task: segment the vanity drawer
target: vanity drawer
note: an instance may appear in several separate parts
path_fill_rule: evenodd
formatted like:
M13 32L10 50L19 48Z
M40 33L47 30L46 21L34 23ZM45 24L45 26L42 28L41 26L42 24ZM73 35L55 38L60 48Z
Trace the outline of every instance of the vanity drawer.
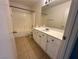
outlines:
M61 44L61 40L58 39L51 36L48 36L47 49L46 51L47 53L52 59L56 59L57 55L59 51L59 48Z
M51 36L48 36L48 42L49 42L56 45L53 46L57 45L55 46L59 46L60 45L62 40L56 38Z

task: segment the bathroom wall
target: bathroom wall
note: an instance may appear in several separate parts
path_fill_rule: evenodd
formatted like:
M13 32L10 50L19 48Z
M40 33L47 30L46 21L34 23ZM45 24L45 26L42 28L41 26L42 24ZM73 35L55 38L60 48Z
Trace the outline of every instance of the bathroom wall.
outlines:
M17 32L15 36L17 37L22 36L28 35L32 30L32 21L33 23L32 16L32 12L25 10L18 9L16 8L12 8L11 6L12 11L12 15L13 25L13 32Z
M45 23L46 26L51 27L56 27L57 28L64 29L65 27L68 16L69 11L71 3L71 1L66 1L68 2L65 2L61 4L54 6L51 7L44 11L45 14L42 14L43 26Z
M33 14L34 16L34 23L33 21L34 27L39 26L43 25L42 24L41 13L42 4L43 0L39 0L37 4L33 7L32 6L32 10L34 10Z
M0 59L17 59L16 56L16 52L15 47L16 49L15 44L14 42L16 41L14 41L10 27L11 16L10 11L9 4L9 0L0 0Z

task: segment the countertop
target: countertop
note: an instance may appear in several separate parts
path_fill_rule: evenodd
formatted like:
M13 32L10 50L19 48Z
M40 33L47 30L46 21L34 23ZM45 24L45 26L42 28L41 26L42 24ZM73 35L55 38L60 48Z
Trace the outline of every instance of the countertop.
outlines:
M33 28L39 31L43 32L49 35L57 38L61 40L62 40L63 34L64 34L64 30L59 29L55 28L42 27L35 27L37 28ZM50 30L47 31L44 29L48 28Z

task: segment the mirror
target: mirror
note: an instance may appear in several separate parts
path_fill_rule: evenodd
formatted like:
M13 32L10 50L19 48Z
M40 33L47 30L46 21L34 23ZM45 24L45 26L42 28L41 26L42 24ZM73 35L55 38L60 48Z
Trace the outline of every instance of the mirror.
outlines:
M67 21L70 8L71 2L70 0L56 0L52 1L52 2L48 4L43 6L42 9L42 16L41 14L42 20L42 25L46 27L55 28L63 30L65 29L66 23Z

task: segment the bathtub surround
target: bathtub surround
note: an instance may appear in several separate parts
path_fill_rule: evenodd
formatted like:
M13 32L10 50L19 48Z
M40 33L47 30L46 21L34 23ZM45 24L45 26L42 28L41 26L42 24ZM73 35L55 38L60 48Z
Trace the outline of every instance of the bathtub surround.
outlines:
M13 31L17 33L14 33L14 36L17 37L25 36L29 35L32 31L32 25L33 27L32 22L33 20L32 16L33 18L32 13L32 12L25 10L23 10L11 7L12 11L12 15L13 27Z

